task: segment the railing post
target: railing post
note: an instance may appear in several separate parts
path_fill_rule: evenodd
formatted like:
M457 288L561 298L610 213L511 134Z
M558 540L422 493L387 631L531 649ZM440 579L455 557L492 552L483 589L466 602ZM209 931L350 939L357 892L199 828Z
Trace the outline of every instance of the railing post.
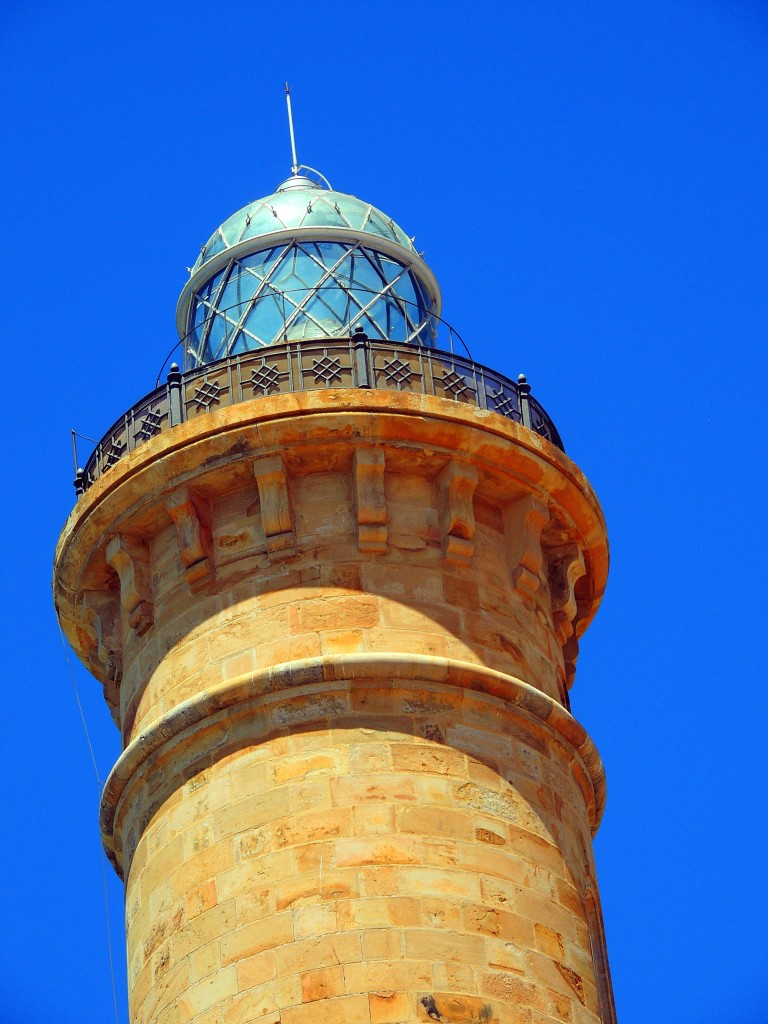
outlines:
M357 387L362 388L370 389L371 385L367 355L368 349L368 339L363 328L359 326L355 329L352 339L354 346L355 369L356 383Z
M167 378L167 383L169 391L169 413L170 425L173 426L180 424L184 418L181 397L181 386L182 376L178 364L172 362Z
M518 391L520 407L521 421L524 426L531 429L530 405L529 398L531 387L528 383L525 374L521 373L518 377Z

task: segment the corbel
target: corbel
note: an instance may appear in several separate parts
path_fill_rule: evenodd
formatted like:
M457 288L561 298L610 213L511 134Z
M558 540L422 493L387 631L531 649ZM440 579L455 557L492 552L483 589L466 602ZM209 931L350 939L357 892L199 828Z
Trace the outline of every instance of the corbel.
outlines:
M476 527L473 506L473 497L478 481L477 469L474 465L458 460L452 460L441 473L438 479L440 498L440 512L443 541L443 556L446 562L461 566L470 566L474 551L474 536Z
M577 544L569 544L555 548L549 553L548 570L551 605L555 634L561 646L565 647L566 643L572 638L576 639L574 629L574 623L577 617L578 605L575 593L575 587L579 579L587 573L582 554Z
M576 605L576 612L572 622L572 634L563 645L563 655L567 686L571 687L574 680L579 649L579 641L587 627L590 602L577 600Z
M122 678L122 644L119 625L119 600L116 594L106 591L86 591L83 595L81 618L83 631L94 658L101 670L97 675L101 678L105 697L115 722L119 725L119 689Z
M543 556L541 540L542 532L550 517L547 505L533 494L525 494L503 509L503 519L508 560L513 588L525 597L533 597L541 587Z
M196 491L185 484L174 489L169 495L167 501L167 509L175 527L180 558L185 571L185 577L191 592L196 593L208 583L213 574L213 564L211 540L211 524L210 509L207 501Z
M385 455L381 448L356 448L353 465L353 478L357 516L358 550L363 553L387 553L387 510L384 489Z
M89 644L107 679L119 684L122 673L122 663L121 644L119 633L118 599L116 594L102 591L87 591L83 594L82 611L83 627Z
M282 455L273 455L257 459L254 463L254 471L259 493L261 515L267 550L270 554L292 549L295 543L292 517L285 464Z
M106 557L108 564L114 568L120 578L120 599L123 610L127 613L129 626L140 636L144 635L154 622L154 616L150 579L149 552L143 543L126 535L117 534L108 542L106 549Z

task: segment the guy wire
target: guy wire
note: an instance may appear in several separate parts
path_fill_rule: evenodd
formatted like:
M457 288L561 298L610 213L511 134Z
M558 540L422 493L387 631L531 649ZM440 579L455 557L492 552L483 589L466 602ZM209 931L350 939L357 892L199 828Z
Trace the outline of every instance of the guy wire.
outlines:
M115 1019L115 1024L119 1024L119 1017L110 923L110 914L108 894L108 884L105 864L106 855L100 842L100 859L102 871L106 932ZM79 713L86 739L100 796L103 786L99 772L94 750L90 737L81 700L79 694L64 635L59 622L58 626L65 658Z

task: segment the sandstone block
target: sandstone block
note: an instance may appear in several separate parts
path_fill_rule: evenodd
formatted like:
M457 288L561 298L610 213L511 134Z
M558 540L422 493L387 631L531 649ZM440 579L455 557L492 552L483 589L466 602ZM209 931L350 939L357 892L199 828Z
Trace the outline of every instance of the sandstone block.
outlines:
M293 941L293 933L292 914L284 913L237 929L221 937L221 952L222 964L227 965L265 950Z

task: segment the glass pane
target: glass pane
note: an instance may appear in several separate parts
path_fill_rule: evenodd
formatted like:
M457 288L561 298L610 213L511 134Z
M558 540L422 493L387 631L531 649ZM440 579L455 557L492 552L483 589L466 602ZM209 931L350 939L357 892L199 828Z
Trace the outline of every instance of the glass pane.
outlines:
M261 277L265 276L276 261L282 251L280 247L273 247L247 256L241 257L239 263L244 267L251 269Z
M300 226L307 211L308 199L307 193L302 190L290 190L275 196L271 199L270 204L277 212L280 222L286 226L293 227Z
M302 218L302 225L307 226L325 226L346 227L345 219L336 211L334 204L321 194L310 200L305 206L305 211ZM311 205L311 210L307 209Z
M257 337L263 345L275 343L282 340L284 318L283 317L282 304L277 301L274 295L267 295L259 299L244 324L248 331ZM290 316L290 307L287 307L287 315Z
M259 279L245 268L237 267L227 284L220 302L220 308L228 308L235 304L241 305L249 300L261 286Z
M276 231L282 230L284 225L279 217L275 217L270 206L262 205L250 214L251 218L250 224L245 227L243 238L250 238Z
M206 246L204 256L205 261L211 258L211 257L227 248L227 244L221 234L220 230L210 238Z
M318 292L318 297L324 305L340 324L346 324L349 320L350 301L346 290L332 283L323 286Z

